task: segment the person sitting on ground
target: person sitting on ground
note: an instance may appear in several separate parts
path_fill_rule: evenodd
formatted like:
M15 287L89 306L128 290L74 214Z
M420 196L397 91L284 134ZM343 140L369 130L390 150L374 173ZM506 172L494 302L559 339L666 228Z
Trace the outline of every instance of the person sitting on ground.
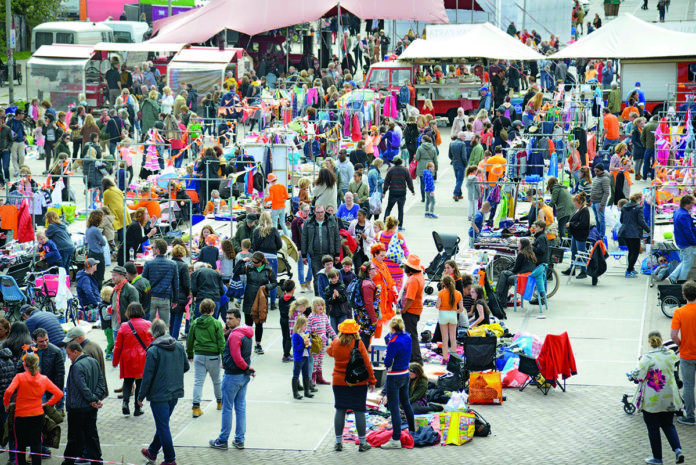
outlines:
M530 241L526 238L522 238L519 242L517 255L514 266L511 270L503 270L500 274L496 288L496 294L501 305L504 309L508 303L508 293L510 286L516 283L515 275L523 274L532 272L537 265L537 259Z

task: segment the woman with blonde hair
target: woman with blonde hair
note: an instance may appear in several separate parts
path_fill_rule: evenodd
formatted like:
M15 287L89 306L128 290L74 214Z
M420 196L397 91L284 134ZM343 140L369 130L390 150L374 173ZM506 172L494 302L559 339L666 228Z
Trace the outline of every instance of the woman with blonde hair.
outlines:
M157 90L151 90L144 99L140 106L141 114L141 124L143 139L147 138L148 131L153 128L155 124L159 119L159 115L162 110L159 103L157 102L158 94Z
M269 212L265 211L259 216L259 225L254 230L252 238L252 250L263 253L265 257L272 269L275 276L277 276L278 266L278 259L277 255L284 245L278 231L274 226ZM276 287L270 291L271 303L271 310L277 310Z
M101 132L92 114L87 114L84 119L84 123L80 131L82 138L82 144L83 150L86 143L90 142L92 133L101 134ZM84 157L84 150L82 153Z
M174 100L172 93L171 87L165 86L162 90L163 95L160 101L161 108L161 112L167 114L171 114L173 110Z
M478 113L472 125L473 131L478 134L482 134L484 127L484 123L490 122L487 110L481 109Z

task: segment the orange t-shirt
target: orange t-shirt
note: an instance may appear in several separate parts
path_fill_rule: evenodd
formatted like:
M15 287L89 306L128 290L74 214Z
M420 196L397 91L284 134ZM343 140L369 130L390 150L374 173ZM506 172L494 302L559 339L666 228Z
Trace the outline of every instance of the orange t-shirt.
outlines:
M138 203L134 205L128 205L128 208L132 210L136 210L140 208L145 208L151 218L159 218L161 215L161 209L160 204L158 200L143 199L139 199Z
M487 160L486 165L487 177L490 185L494 185L497 180L504 175L505 171L506 159L502 156L496 155L491 157ZM501 165L500 167L496 165Z
M274 184L269 187L269 195L265 199L265 201L271 201L271 207L273 210L285 208L285 203L289 198L287 190L282 184Z
M617 139L620 137L619 128L618 118L613 115L609 114L603 117L603 125L606 130L606 139Z
M458 303L462 300L462 296L459 291L455 291L455 301L454 306L450 306L450 293L448 289L443 289L437 293L440 300L440 306L439 311L452 311L457 309Z
M629 119L630 113L638 113L639 115L639 111L636 107L632 106L627 106L625 108L621 114L621 116L624 121L628 121Z
M404 292L404 299L409 299L414 302L408 307L407 313L419 315L423 312L423 295L425 284L425 279L423 273L417 273L408 278L405 285Z
M210 200L208 203L206 210L204 214L212 214L214 211L214 201ZM226 207L227 205L225 201L221 199L220 203L220 207Z
M13 205L4 205L0 207L0 229L9 230L13 230L13 237L16 238L17 236L18 220L18 209Z
M34 377L27 371L15 376L10 385L5 392L3 401L6 408L9 406L12 395L15 391L17 392L15 412L15 417L28 417L42 415L44 414L42 397L46 391L50 392L54 395L47 403L54 406L63 396L62 390L60 389L44 375L37 373Z
M679 348L679 357L688 360L696 360L696 304L688 304L675 310L672 318L671 329L680 330L681 344Z

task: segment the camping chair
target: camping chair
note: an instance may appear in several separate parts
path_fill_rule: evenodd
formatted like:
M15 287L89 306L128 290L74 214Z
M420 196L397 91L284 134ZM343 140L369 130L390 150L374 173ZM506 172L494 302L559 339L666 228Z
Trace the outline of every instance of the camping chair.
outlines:
M577 374L573 352L567 333L567 331L559 335L547 335L537 358L531 357L520 353L519 371L529 376L526 382L520 387L520 392L530 385L535 385L545 396L553 387L559 387L564 393L566 389L566 379L571 376ZM542 366L539 365L539 360L542 360Z
M572 280L575 269L581 267L585 266L586 267L590 260L590 255L592 248L591 246L589 247L586 246L586 251L582 252L578 251L574 259L571 259L570 268L570 273L568 276L567 284L570 284L571 280Z
M521 297L520 301L521 303L520 308L524 310L524 300L531 300L534 294L534 290L536 289L538 296L539 313L543 313L542 301L543 301L543 305L548 312L548 302L546 292L546 282L547 264L541 264L535 268L532 272L528 274L528 279L534 279L534 283L530 285L528 281L525 287L520 293ZM517 307L517 299L515 295L514 302L514 310L516 313ZM532 286L528 293L527 287ZM515 287L517 290L517 282Z
M27 301L27 297L22 291L13 277L8 275L0 276L0 293L3 297L5 310L5 318L11 322L19 319L19 309L22 304Z
M477 371L496 370L496 361L497 337L493 336L487 336L483 337L466 337L463 341L464 352L466 359L466 367L468 371Z

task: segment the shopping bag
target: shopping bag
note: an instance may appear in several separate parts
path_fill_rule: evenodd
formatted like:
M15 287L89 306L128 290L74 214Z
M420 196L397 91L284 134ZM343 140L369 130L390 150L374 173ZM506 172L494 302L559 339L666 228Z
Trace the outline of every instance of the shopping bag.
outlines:
M473 438L475 430L475 415L463 412L444 412L438 414L439 420L439 426L441 437L441 445L461 445L469 441Z
M71 224L75 222L76 203L71 202L62 202L62 210L65 216L65 219L68 224Z
M462 390L461 392L453 392L443 411L448 412L455 412L460 411L464 412L468 410L467 394Z
M315 333L310 333L311 340L310 353L313 354L318 354L322 351L323 345L322 339L319 335Z
M394 233L391 238L387 249L386 258L399 265L404 261L405 255L401 244L401 240L398 236L398 233Z
M104 262L106 267L111 266L111 251L108 243L106 243L103 248L103 250Z
M377 190L370 195L369 200L369 205L371 215L379 216L382 211L382 196Z
M415 180L417 177L417 169L418 161L414 158L410 164L409 167L409 172L411 179Z
M469 402L472 404L502 404L502 385L500 372L473 372L470 374L469 389Z

